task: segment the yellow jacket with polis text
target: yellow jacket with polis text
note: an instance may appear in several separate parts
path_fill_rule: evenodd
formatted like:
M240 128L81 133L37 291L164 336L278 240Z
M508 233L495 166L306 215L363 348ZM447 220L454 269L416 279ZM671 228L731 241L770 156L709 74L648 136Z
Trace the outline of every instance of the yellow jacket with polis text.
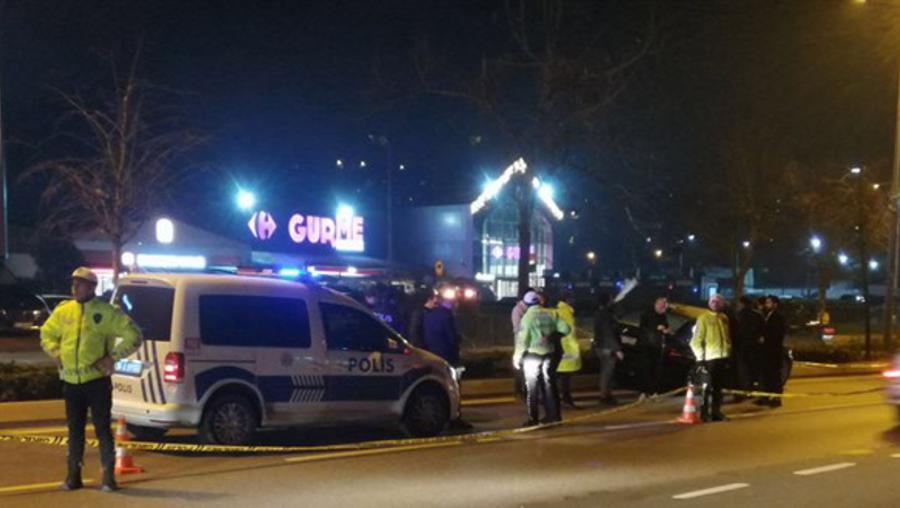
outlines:
M142 339L140 330L128 316L115 306L97 299L93 299L83 303L72 300L59 304L41 328L41 347L50 356L61 361L60 378L68 384L81 384L104 377L106 373L93 365L107 354L115 361L127 357L139 347ZM121 342L116 345L116 338L121 338Z

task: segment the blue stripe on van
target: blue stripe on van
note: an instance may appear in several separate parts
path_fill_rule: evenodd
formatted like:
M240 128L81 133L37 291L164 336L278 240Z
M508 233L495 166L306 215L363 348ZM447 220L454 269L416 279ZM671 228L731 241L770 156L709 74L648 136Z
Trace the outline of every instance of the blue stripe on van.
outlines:
M421 378L433 372L431 366L411 370L401 376L368 376L364 375L352 376L323 376L325 384L322 400L331 402L342 401L379 401L398 400L409 387ZM240 379L258 387L266 403L290 402L297 388L291 376L256 376L244 369L229 366L210 369L195 376L196 400L201 400L209 389L217 382L227 379ZM310 385L309 389L319 388Z
M154 369L152 368L148 370L148 385L150 393L152 403L155 404L157 403L157 399L155 391L153 377ZM147 341L142 341L142 349L146 360L144 361L150 362L150 356Z
M166 402L166 397L164 392L162 379L161 372L161 368L160 364L158 360L158 342L154 341L152 348L153 352L154 364L154 369L157 379L157 383L161 400L164 405Z

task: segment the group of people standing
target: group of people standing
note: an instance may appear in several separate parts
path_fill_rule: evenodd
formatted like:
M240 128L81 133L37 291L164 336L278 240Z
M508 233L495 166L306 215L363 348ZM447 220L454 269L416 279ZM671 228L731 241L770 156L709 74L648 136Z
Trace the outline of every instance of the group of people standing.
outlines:
M757 389L779 395L784 387L781 375L784 341L787 329L786 320L779 310L780 300L775 296L768 296L757 301L743 296L734 311L721 295L713 295L708 302L708 310L697 317L690 343L696 362L691 381L703 386L701 416L705 421L722 421L726 419L722 411L722 388L730 387L748 391ZM529 289L513 309L511 318L515 337L514 367L523 373L526 392L527 425L556 422L561 420L560 404L564 403L577 409L570 391L570 375L582 367L575 331L572 295L564 295L555 307L549 306L545 295ZM667 339L674 334L667 316L668 300L659 296L650 309L641 314L637 342L632 352L639 376L640 399L658 397L663 385L663 370ZM592 349L600 364L599 386L601 404L617 405L611 389L617 365L624 359L620 325L615 315L613 295L601 293L594 317ZM756 404L777 407L782 404L779 396L758 398ZM541 405L544 417L540 418Z

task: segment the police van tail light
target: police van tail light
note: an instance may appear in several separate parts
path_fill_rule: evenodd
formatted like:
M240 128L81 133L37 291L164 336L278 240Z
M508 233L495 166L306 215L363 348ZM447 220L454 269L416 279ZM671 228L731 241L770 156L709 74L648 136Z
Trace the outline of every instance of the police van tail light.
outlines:
M181 383L184 378L184 355L181 353L173 352L169 352L165 358L163 378L165 382L172 383Z

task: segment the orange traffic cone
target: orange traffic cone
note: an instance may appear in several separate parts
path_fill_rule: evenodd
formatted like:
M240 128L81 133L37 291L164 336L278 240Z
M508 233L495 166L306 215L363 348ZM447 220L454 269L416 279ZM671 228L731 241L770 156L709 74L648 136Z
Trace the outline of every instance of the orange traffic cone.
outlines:
M135 474L144 472L144 469L134 464L131 456L126 448L120 444L130 441L126 428L126 421L124 417L119 417L115 439L117 444L116 451L115 474L118 475Z
M686 424L700 424L702 421L698 414L695 402L692 385L689 385L687 390L685 402L682 415L675 421Z

